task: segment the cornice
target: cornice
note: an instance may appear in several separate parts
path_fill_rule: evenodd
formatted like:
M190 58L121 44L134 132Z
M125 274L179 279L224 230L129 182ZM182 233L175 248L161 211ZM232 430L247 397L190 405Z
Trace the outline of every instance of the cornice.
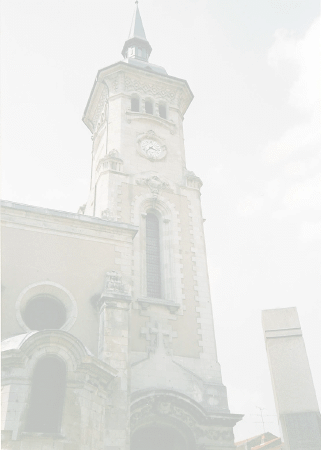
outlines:
M96 240L97 239L105 241L112 239L124 239L126 235L128 240L132 240L138 231L138 227L127 223L107 221L96 217L92 217L80 214L54 210L28 205L20 204L8 201L1 201L2 219L2 226L7 227L17 228L54 234L71 235L79 238Z
M101 81L108 75L112 73L116 74L118 72L123 71L130 72L133 74L138 74L142 77L146 77L150 79L161 79L162 82L170 84L178 84L185 85L188 89L191 96L193 97L193 94L189 86L187 81L184 79L157 72L152 71L138 67L130 65L128 63L121 61L101 69L97 72L96 81Z
M145 120L153 121L161 125L169 130L171 134L175 134L177 130L177 125L173 122L169 120L153 115L147 113L139 112L134 112L130 110L126 111L127 122L130 123L134 120L134 121L138 120L139 121L147 121Z
M138 90L142 91L154 89L161 84L164 88L156 90L159 98L165 98L169 95L168 101L173 102L174 99L183 116L193 98L193 94L186 80L178 78L165 74L153 72L145 69L130 65L125 62L121 61L112 65L99 70L89 97L83 116L83 121L92 133L95 131L95 124L97 120L97 116L101 115L102 106L107 102L109 97L114 95L121 91L130 91L128 84L125 83L126 75L131 77L135 81L132 85L132 91Z

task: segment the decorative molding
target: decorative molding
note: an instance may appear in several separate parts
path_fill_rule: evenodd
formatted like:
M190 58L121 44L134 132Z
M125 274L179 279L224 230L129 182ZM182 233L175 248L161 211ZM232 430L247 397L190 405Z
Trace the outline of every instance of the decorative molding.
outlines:
M165 306L172 312L179 310L178 314L183 314L180 310L183 287L183 284L179 267L181 260L179 253L179 246L178 221L179 214L174 203L160 194L155 199L156 194L152 194L148 188L143 192L133 198L131 205L131 222L140 226L141 233L145 233L145 219L142 215L152 208L158 212L160 217L170 219L170 222L162 224L163 242L164 269L163 278L164 298L169 300L147 298L146 271L146 258L144 240L134 240L135 263L135 269L145 275L138 281L137 288L137 295L142 302L136 307L147 308L154 303ZM170 300L175 298L175 303Z
M105 85L102 92L92 120L94 132L93 134L98 131L97 130L98 128L104 120L105 122L105 114L103 114L104 110L104 107L107 101L108 97L108 89Z
M112 308L117 309L128 309L132 299L129 291L129 287L123 282L121 273L116 271L110 271L106 273L105 283L103 291L100 297L95 295L91 300L92 304L100 311L102 307Z
M22 335L23 340L16 342L11 341L15 338L10 338L3 342L3 346L10 346L3 353L3 369L12 367L12 363L16 367L21 367L24 373L22 377L21 371L16 372L13 378L17 378L21 382L26 376L26 379L33 374L36 365L40 358L49 354L56 355L63 359L67 367L67 373L77 374L79 384L89 383L97 387L99 386L105 389L112 379L118 375L118 371L102 361L101 361L90 352L78 338L67 332L60 330L43 330ZM12 370L8 370L8 378L12 380ZM73 376L71 380L66 381L72 384L76 382Z
M92 141L96 143L96 149L98 146L100 141L103 135L103 131L107 129L107 124L106 117L105 108L103 108L102 112L97 124L96 128L94 128L94 132L92 136L91 137ZM99 142L97 142L97 138L99 138L98 140Z
M143 92L144 94L151 95L155 98L159 98L164 99L172 103L175 99L177 91L169 89L165 84L154 84L139 80L140 79L131 78L125 75L125 91L139 92Z
M117 219L115 215L111 209L109 208L107 208L101 212L101 218L108 221L117 221Z
M177 394L168 395L164 394L157 394L156 391L154 395L150 395L145 398L140 400L133 405L131 409L131 427L132 433L144 426L160 423L164 426L168 425L175 428L186 442L186 449L191 450L196 448L195 444L196 439L201 431L199 427L199 423L203 417L198 417L197 411L190 405L188 401L182 401Z
M139 185L147 185L150 189L152 193L157 195L163 190L172 191L168 182L164 180L163 180L156 175L154 175L149 177L136 179L136 183Z
M163 352L168 355L172 355L172 350L171 346L173 338L177 338L177 332L173 331L171 327L166 326L166 328L163 327L162 324L156 321L147 322L147 326L141 328L141 335L145 336L145 338L148 343L148 353L154 353L157 351Z
M117 92L119 87L119 83L120 73L119 71L116 75L117 76L111 77L109 78L108 76L104 78L104 83L108 86L109 86L111 91L113 92Z
M78 312L76 300L68 290L59 284L51 281L43 281L41 282L35 283L28 286L20 293L15 306L17 320L22 329L28 332L31 331L23 319L22 312L30 299L40 295L48 295L58 299L63 305L66 310L66 320L64 324L60 329L64 331L68 331L72 327L76 320Z
M171 313L175 313L180 307L180 305L171 301L167 300L154 298L146 297L142 297L137 299L137 301L140 305L142 309L146 309L150 307L152 305L157 305L166 307Z
M126 286L123 282L122 279L122 275L120 272L114 271L110 271L106 273L105 285L104 288L103 295L110 294L116 294L114 293L128 295L128 290Z
M133 119L134 120L141 120L146 121L147 118L150 121L154 121L159 124L167 128L173 136L177 131L177 127L175 123L173 121L162 118L160 116L148 114L149 113L130 111L132 110L127 110L126 113L127 119L127 123L131 123Z
M123 168L123 161L120 157L119 152L114 149L109 152L109 153L99 160L96 168L96 172L100 173L99 172L107 170L111 170L119 172L122 172Z
M186 109L188 104L188 100L186 96L184 95L182 90L181 89L178 95L178 97L177 104L179 109L184 110Z

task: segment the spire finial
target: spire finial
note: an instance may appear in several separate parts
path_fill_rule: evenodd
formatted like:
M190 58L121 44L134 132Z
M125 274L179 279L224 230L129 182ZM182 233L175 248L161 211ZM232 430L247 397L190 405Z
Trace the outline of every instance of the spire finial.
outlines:
M135 0L135 9L129 34L128 38L123 47L122 54L125 58L132 58L147 61L152 49L146 37L143 25L138 6L138 0Z

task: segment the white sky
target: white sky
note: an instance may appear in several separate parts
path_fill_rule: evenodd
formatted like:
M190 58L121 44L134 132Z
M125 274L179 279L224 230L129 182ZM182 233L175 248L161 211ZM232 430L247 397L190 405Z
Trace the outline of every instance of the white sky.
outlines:
M263 432L257 407L264 408L265 429L279 434L261 324L261 309L294 306L298 309L318 398L321 405L321 364L320 360L321 326L320 278L321 274L321 183L320 128L319 1L311 0L141 0L139 5L147 37L153 48L150 62L166 67L167 73L187 80L195 96L184 122L188 169L203 179L202 197L206 236L219 358L232 412L247 414L235 430L237 440ZM86 201L89 190L91 149L90 133L81 120L97 71L121 59L120 52L128 34L134 8L133 0L2 0L2 198L14 201L74 212Z

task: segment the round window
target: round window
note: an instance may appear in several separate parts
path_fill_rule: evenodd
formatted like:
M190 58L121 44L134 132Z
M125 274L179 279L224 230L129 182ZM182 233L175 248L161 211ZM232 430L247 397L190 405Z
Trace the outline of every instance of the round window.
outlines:
M16 314L17 320L20 325L26 332L33 331L39 331L47 329L60 329L67 332L74 324L77 316L77 304L73 296L66 288L54 282L44 281L27 286L20 294L16 303Z
M22 312L22 317L28 328L32 330L59 329L65 324L67 317L66 309L62 302L53 296L43 294L45 295L39 295L30 299L26 304L24 309Z

